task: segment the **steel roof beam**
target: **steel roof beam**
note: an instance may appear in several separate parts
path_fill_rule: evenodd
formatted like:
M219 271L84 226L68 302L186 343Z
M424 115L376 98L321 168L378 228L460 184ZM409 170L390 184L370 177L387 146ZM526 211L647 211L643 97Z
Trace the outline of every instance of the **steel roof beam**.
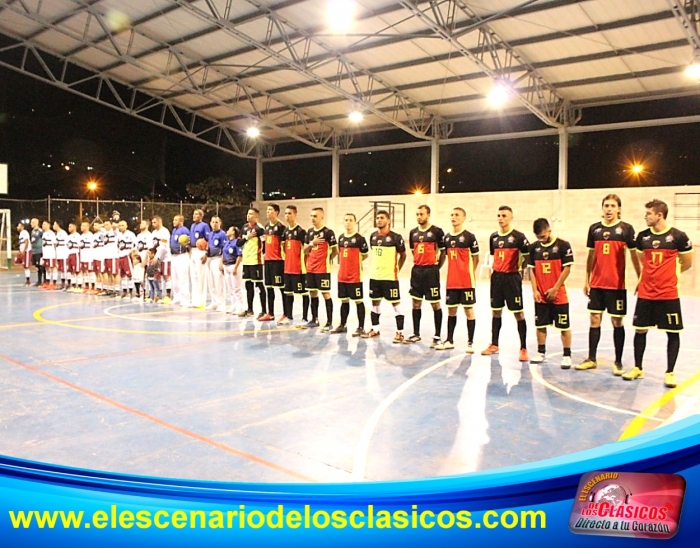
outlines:
M686 36L688 41L692 47L694 55L700 55L700 0L667 0L670 6L672 12L678 21Z

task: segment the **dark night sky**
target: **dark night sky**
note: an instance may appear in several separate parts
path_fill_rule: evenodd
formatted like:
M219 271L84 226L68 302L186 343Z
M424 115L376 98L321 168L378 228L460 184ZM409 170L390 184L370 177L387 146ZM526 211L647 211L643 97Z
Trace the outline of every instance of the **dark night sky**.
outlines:
M153 196L158 200L172 201L187 200L186 185L212 176L229 175L238 183L254 189L255 161L241 159L0 67L0 162L10 164L10 198L85 197L87 180L93 176L99 181L101 198L134 199ZM570 188L634 185L700 185L700 123L675 126L571 135L570 142ZM556 136L447 146L441 147L441 192L455 192L557 188L558 145ZM341 156L341 196L398 193L429 189L430 149L424 148L346 155ZM280 192L273 197L297 198L330 196L330 157L264 164L265 192ZM581 124L700 114L700 95L690 98L606 107L586 110ZM545 127L533 115L456 124L452 137L509 131L539 129ZM412 140L407 134L395 130L356 136L353 147ZM637 179L625 171L633 160L645 163L645 173ZM277 146L277 155L310 151L292 143ZM60 164L73 163L69 172Z

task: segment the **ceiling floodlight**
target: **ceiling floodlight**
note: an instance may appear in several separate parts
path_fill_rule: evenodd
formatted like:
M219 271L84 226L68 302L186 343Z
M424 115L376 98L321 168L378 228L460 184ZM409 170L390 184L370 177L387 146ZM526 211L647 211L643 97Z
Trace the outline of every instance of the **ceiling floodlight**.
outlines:
M355 7L355 0L327 0L327 21L331 30L335 32L344 32L350 29L354 21Z
M256 138L260 136L260 131L257 126L252 126L248 128L246 132L248 137L252 138Z
M684 73L689 77L699 81L700 83L700 50L695 52L693 61L688 67Z
M503 81L496 81L493 86L488 96L488 100L491 105L495 107L499 107L506 103L508 100L512 91L512 89L509 84Z
M354 123L358 123L362 121L363 119L363 114L359 111L354 111L349 114L349 120Z

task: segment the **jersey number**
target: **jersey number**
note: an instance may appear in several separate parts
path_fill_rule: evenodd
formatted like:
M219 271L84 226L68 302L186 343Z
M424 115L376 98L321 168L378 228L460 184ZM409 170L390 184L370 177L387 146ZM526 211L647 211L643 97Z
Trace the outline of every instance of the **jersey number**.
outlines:
M605 255L609 255L610 253L610 244L606 242L606 243L603 244L602 249L602 253Z
M651 252L652 264L662 264L663 260L663 252L657 252L653 251Z
M505 259L505 252L503 251L499 251L498 254L498 258L502 261L506 260Z
M431 287L430 290L431 293L431 297L438 298L439 298L439 288L437 287Z
M560 325L564 325L567 324L568 320L568 314L558 314L558 322Z
M268 244L272 244L272 236L268 235L266 238L266 243Z
M551 272L551 263L542 263L542 273L545 274L550 274Z
M416 253L419 254L424 254L425 250L425 247L423 243L421 243L417 245L416 249Z
M450 249L449 251L451 261L452 260L456 259L457 255L457 251L453 249Z
M291 250L292 246L292 241L290 240L291 241L287 241L287 249L290 250Z
M381 257L382 255L382 248L380 247L374 247L375 255Z
M342 257L344 258L347 258L348 256L348 249L346 248L343 249L343 253Z
M679 315L678 313L668 313L667 316L668 321L669 325L678 325L680 324L680 320Z
M394 288L390 289L390 298L394 299L398 299L399 297L399 291L397 288Z
M357 298L361 298L362 296L362 288L360 287L356 287L355 290L356 296Z

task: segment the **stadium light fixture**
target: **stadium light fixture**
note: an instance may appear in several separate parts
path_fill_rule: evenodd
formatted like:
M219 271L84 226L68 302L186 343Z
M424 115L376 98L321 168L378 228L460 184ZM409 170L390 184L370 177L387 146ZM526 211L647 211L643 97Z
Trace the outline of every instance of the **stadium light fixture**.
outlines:
M258 127L256 126L252 126L248 128L246 132L248 137L252 138L256 138L260 136L260 131Z
M88 190L93 191L95 191L97 188L97 183L94 181L89 181L87 185Z
M512 89L508 83L501 80L496 80L488 96L488 101L491 106L496 107L501 107L507 102L512 92Z
M634 164L631 168L632 174L633 172L636 176L637 175L641 174L644 170L644 166L640 164Z
M688 67L685 72L687 76L696 80L700 83L700 50L696 50L694 54L693 61Z
M327 0L327 22L332 32L341 33L348 31L354 22L355 6L355 0Z
M356 110L355 110L349 114L349 120L354 123L360 123L363 119L363 115L360 111Z

